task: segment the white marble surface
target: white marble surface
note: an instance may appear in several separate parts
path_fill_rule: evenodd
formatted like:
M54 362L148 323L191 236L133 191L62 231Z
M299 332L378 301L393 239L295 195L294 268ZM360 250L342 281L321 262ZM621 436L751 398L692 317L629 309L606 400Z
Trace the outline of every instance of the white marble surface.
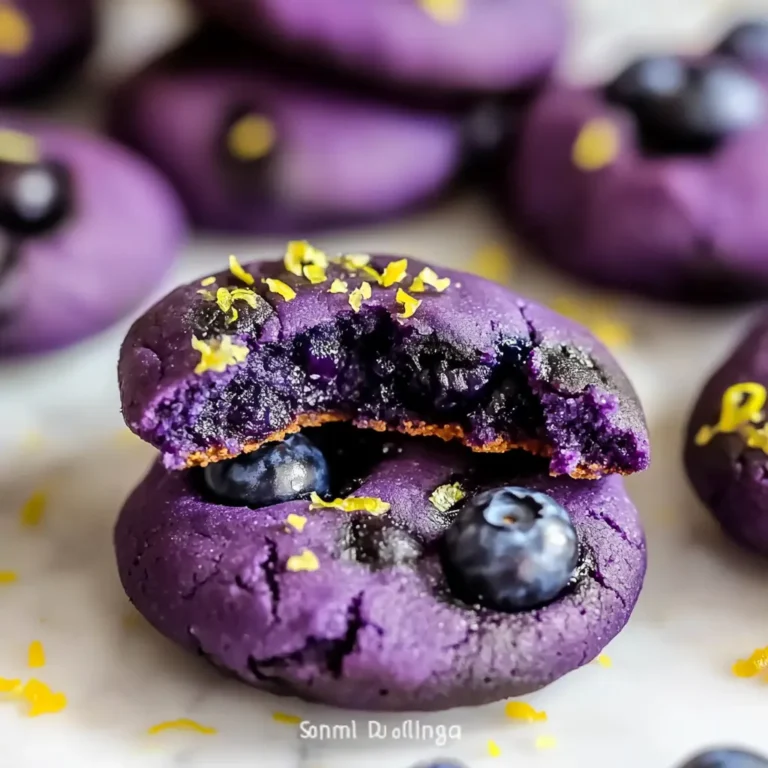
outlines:
M679 462L682 426L694 392L747 321L747 312L693 312L622 300L617 312L634 330L634 343L618 352L646 404L655 451L653 469L628 481L647 527L651 561L646 588L628 629L608 648L614 667L589 666L526 700L549 715L548 723L521 726L505 719L502 705L419 717L422 723L462 726L461 740L442 746L428 741L365 740L368 716L344 715L291 700L277 700L220 677L201 662L176 650L132 615L116 578L111 548L111 527L122 501L152 459L152 451L121 431L115 375L117 348L125 325L71 350L42 359L0 366L0 569L18 571L19 583L0 587L0 677L28 677L26 650L30 640L42 640L48 653L48 665L34 674L68 695L69 707L60 715L28 720L13 703L0 701L0 766L22 768L54 765L87 768L182 766L301 766L305 768L346 768L362 764L395 768L442 755L458 758L475 768L490 766L669 768L692 750L715 742L734 742L768 751L765 717L768 688L760 681L735 679L728 671L734 659L768 642L768 564L748 557L725 542L686 487ZM579 33L568 57L568 71L579 77L613 68L632 49L664 39L692 45L711 36L724 17L748 6L710 0L575 0ZM327 248L401 251L453 265L503 233L479 201L467 199L397 225L318 239ZM117 72L158 47L184 26L184 14L164 0L124 0L110 5L100 71ZM276 252L278 241L199 240L191 245L170 282L207 273L233 251L245 258ZM276 710L297 714L316 723L357 719L360 738L354 741L317 742L299 739L297 727L274 723L270 714ZM513 280L520 290L548 300L565 292L585 296L585 292L522 259ZM214 737L183 731L147 736L149 725L186 716L219 729ZM18 512L31 491L46 489L49 501L41 527L22 528ZM90 112L79 101L63 106L64 113L78 120ZM537 735L553 735L558 746L546 752L534 748ZM499 760L487 755L487 741L494 738L503 752ZM405 716L374 718L395 727Z

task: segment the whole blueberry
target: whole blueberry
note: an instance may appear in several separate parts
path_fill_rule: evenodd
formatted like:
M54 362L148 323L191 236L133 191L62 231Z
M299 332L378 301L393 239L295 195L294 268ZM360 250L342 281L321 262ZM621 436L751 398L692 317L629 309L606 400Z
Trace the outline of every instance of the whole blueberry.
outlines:
M754 20L744 22L736 26L727 34L716 48L716 52L726 56L732 56L747 64L768 63L768 20Z
M683 764L679 768L768 768L768 760L754 753L738 749L721 748L700 753Z
M219 500L226 503L257 508L309 497L312 491L322 496L328 493L330 488L330 475L327 462L321 451L302 434L291 436L280 442L267 443L254 452L226 461L210 464L203 472L204 482L210 493Z
M650 56L638 59L626 67L606 88L606 94L609 101L628 106L632 106L645 102L662 98L669 98L683 91L688 81L688 70L684 61L677 56Z
M22 235L32 235L41 234L55 227L69 213L71 206L71 187L69 173L59 164L47 162L29 164L15 163L0 163L0 225L12 232Z
M446 574L453 593L466 602L477 603L508 612L535 607L554 599L569 583L579 560L579 544L577 534L566 510L548 495L518 487L507 487L481 493L470 500L460 511L456 520L446 533L444 552Z

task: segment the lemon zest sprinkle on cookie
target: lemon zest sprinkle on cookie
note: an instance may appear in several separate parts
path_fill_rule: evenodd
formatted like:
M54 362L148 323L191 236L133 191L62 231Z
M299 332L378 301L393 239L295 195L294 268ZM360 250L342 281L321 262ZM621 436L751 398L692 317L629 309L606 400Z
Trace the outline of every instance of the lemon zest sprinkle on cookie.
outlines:
M316 571L320 568L320 564L316 555L309 550L305 549L300 555L294 555L288 558L286 565L286 570L293 572L304 572L302 571L312 572Z
M328 502L325 501L313 492L310 497L310 509L314 510L323 508L332 509L337 509L349 513L363 511L375 516L383 515L390 510L391 505L376 497L348 497L345 499L338 498Z
M537 711L534 707L527 703L522 701L508 701L505 706L505 714L509 719L532 723L533 722L542 722L547 720L547 714L543 711Z
M302 722L302 718L298 716L277 711L272 713L272 718L275 722L288 725L297 725Z
M200 281L200 285L204 287L208 287L216 283L216 278L212 276L209 276Z
M361 271L377 284L381 284L382 280L382 276L372 265L366 265L361 267Z
M229 268L231 273L247 285L250 286L255 283L255 278L244 269L235 255L229 255Z
M234 288L219 287L217 291L215 297L216 302L223 313L228 316L226 321L230 324L235 322L239 316L239 312L234 306L235 301L243 301L254 309L257 307L258 298L256 293L249 288L240 287Z
M243 116L236 121L229 130L227 136L227 147L231 156L244 161L255 161L269 154L276 144L277 132L273 121L263 115L251 113Z
M219 339L214 339L207 343L195 337L192 338L192 347L201 354L201 359L194 371L198 376L209 370L220 373L225 371L229 367L242 363L250 353L247 347L233 343L232 336L223 336Z
M420 293L425 291L427 286L431 287L439 293L443 292L449 288L451 284L450 278L439 278L436 272L429 267L425 267L413 281L409 289L412 292Z
M313 246L308 241L290 241L287 246L284 258L284 265L287 271L297 276L301 277L303 273L303 269L306 265L317 267L321 267L324 271L328 267L329 261L325 252Z
M412 317L421 305L422 301L414 298L407 293L401 288L399 288L396 295L396 301L403 306L403 312L398 314L398 318L407 319Z
M40 641L34 641L29 645L28 652L28 666L31 668L41 668L45 666L46 662L46 657L44 647Z
M296 291L284 282L277 279L267 278L262 280L268 287L269 291L282 297L287 302L294 300L296 297Z
M303 516L294 514L292 513L287 516L286 520L287 524L295 529L300 532L302 532L307 522L307 518Z
M367 254L345 254L339 257L339 262L344 269L353 272L359 271L370 264L371 256Z
M444 484L437 487L432 493L429 498L430 503L440 512L446 512L467 496L459 482L451 484Z
M150 727L147 732L149 735L155 735L165 731L174 730L178 730L193 731L205 735L214 735L218 733L217 729L213 727L203 725L193 720L186 718L182 718L175 720L162 722Z
M359 312L364 300L370 299L372 295L372 290L371 285L367 282L363 282L359 287L354 289L349 295L348 303L355 312Z
M347 282L339 279L335 279L328 290L328 293L335 294L344 294L348 292L348 286Z
M466 0L418 0L418 4L425 13L429 15L432 19L441 24L455 24L461 21L466 11Z
M400 282L407 276L408 262L407 258L391 262L389 262L381 274L380 284L386 288L390 287L395 284Z
M0 5L0 55L11 56L20 56L28 50L33 40L33 26L28 16L18 8L5 2Z
M327 281L326 268L322 267L322 266L310 264L303 267L303 274L310 283L314 285L323 283Z
M23 505L20 514L20 522L23 527L32 528L37 527L42 523L48 503L48 495L45 491L39 490L33 493L26 501Z
M721 403L721 412L718 422L712 426L703 425L695 435L694 442L696 446L706 446L717 434L724 433L745 432L745 437L749 438L756 431L752 425L761 421L764 417L763 411L768 397L768 392L764 385L754 382L741 382L728 387L724 392Z
M578 135L572 149L572 159L575 166L581 170L588 172L598 171L612 164L619 155L621 139L618 128L612 121L605 118L596 118L585 123Z
M7 570L0 570L0 585L7 585L16 583L18 580L18 575L16 572Z
M211 301L211 302L216 300L216 295L212 291L205 289L201 289L197 291L198 295L202 296L205 301Z

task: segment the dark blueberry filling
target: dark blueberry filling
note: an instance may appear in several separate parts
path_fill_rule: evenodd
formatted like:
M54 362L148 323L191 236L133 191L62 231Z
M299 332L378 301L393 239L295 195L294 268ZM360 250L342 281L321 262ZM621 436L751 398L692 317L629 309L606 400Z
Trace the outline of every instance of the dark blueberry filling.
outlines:
M403 565L415 562L423 554L423 546L417 539L405 530L393 524L390 519L360 515L351 520L344 528L341 538L341 550L343 558L365 564L373 568L380 568Z
M674 154L703 153L711 151L730 136L758 125L764 120L768 104L763 87L755 78L735 64L725 61L688 62L676 57L663 56L640 59L629 66L606 88L606 97L612 102L628 108L636 118L643 146L649 153Z
M746 64L768 64L768 20L750 20L736 26L727 34L716 48L716 52L725 56L735 57Z
M680 768L768 768L768 760L754 753L736 749L716 749L701 753L684 763Z
M72 195L70 174L61 164L46 161L32 164L0 163L0 226L16 235L29 236L39 235L57 226L70 212Z
M545 494L518 487L507 487L474 496L463 508L445 536L443 555L445 571L453 593L465 602L508 612L528 609L545 604L560 595L571 581L579 563L579 544L577 534L566 510Z

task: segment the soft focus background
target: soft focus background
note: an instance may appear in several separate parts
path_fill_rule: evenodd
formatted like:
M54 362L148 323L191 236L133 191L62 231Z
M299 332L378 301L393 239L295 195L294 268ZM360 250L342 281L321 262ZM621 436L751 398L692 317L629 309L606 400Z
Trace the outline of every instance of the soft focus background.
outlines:
M273 722L277 710L320 722L347 721L350 715L259 694L226 679L164 641L132 611L118 584L111 546L111 528L122 501L153 459L153 451L128 434L121 423L115 373L118 346L128 324L58 354L0 366L0 569L17 571L19 583L0 587L0 678L26 677L26 648L33 639L43 641L49 658L42 678L70 700L62 715L31 720L20 716L15 704L0 702L0 766L67 766L109 768L121 766L301 766L305 768L398 767L445 755L479 768L487 765L612 768L666 768L696 749L716 743L737 743L768 752L768 688L764 682L732 677L731 663L768 643L768 566L728 545L687 489L680 462L681 432L695 392L747 322L750 310L710 311L680 309L590 294L524 258L479 198L466 197L397 224L317 237L312 242L326 249L402 253L451 266L470 266L477 252L497 242L515 255L508 281L517 290L551 303L569 297L587 323L606 331L606 315L629 329L630 339L616 351L636 385L647 410L655 453L653 469L628 481L648 531L650 564L646 590L627 630L607 649L613 667L590 665L526 701L549 714L547 723L517 724L505 718L502 704L419 717L422 723L463 726L462 740L440 748L428 742L300 742L296 727ZM677 44L693 50L714 38L730 18L756 10L768 13L768 1L745 4L716 0L573 0L578 30L563 67L568 77L583 78L611 73L633 52ZM111 81L183 34L188 21L182 9L169 0L115 0L104 4L104 28L99 52L77 92L54 103L55 115L83 124L98 119L100 97ZM172 284L222 269L230 252L242 260L282 255L284 240L195 238L166 285L157 285L157 296ZM219 730L213 737L184 731L147 736L150 725L187 716ZM45 511L39 526L23 526L19 511L35 492ZM537 736L552 736L557 745L545 751L535 747ZM501 748L501 758L488 756L489 738ZM404 716L375 718L396 726Z

